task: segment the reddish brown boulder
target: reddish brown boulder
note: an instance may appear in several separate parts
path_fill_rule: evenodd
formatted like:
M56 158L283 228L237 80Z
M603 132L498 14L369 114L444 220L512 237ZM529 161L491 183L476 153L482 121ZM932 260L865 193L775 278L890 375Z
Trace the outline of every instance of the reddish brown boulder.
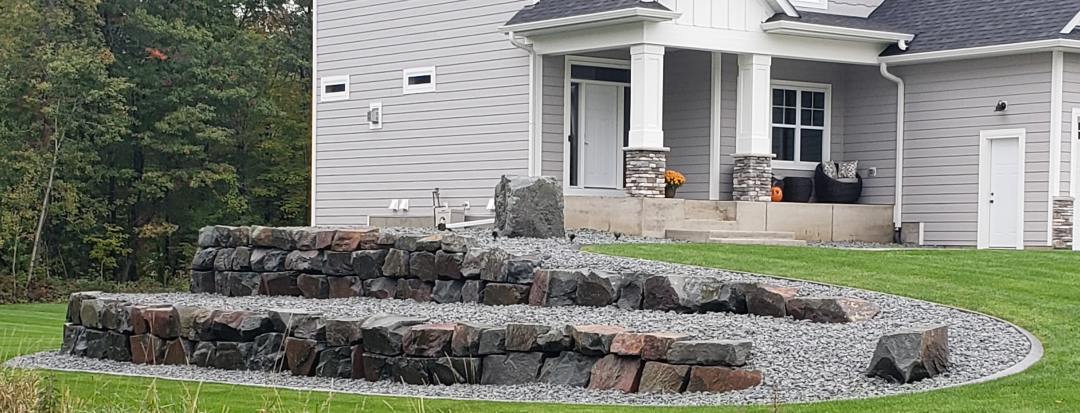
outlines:
M271 273L263 273L259 289L259 295L278 296L300 296L303 294L298 285L298 279L299 273L295 272L273 272Z
M644 335L637 333L618 333L613 339L610 348L610 353L619 355L632 356L640 356L644 343Z
M166 339L172 339L180 337L180 325L179 314L172 306L160 308L148 308L142 311L142 315L149 327L149 332L154 335Z
M285 353L287 364L292 374L298 376L313 376L318 354L321 349L318 342L314 340L287 337L284 342Z
M436 271L439 276L454 279L462 279L463 275L461 269L465 254L461 253L449 253L442 251L438 251L436 254L436 259L435 263Z
M417 279L398 279L397 288L397 298L402 299L411 299L418 302L428 302L432 301L432 297L434 286L434 282L427 282Z
M584 326L572 326L572 334L576 349L580 353L592 356L602 356L610 352L611 345L616 335L622 333L629 333L628 329L622 327L599 325L588 325Z
M745 370L719 366L692 366L686 392L725 392L745 389L759 385L762 379L761 372L754 370Z
M675 342L689 340L690 336L684 334L663 332L657 333L644 333L642 339L642 347L640 355L643 360L666 360L666 356L671 345Z
M483 303L486 305L503 305L528 304L530 285L494 283L488 283L484 289L483 296Z
M370 227L355 227L357 228L341 229L337 230L330 247L331 251L344 252L349 252L354 251L360 248L362 243L371 246L375 245L379 235L378 228Z
M314 299L324 299L328 298L329 292L329 287L327 279L327 276L320 274L302 274L298 277L297 282L298 286L305 298Z
M591 377L588 388L600 390L617 390L627 393L637 392L640 384L643 363L639 358L611 355L607 355L593 365Z
M352 347L351 355L352 371L352 379L365 379L364 361L363 357L364 349L362 345L357 345Z
M402 346L404 354L408 356L427 357L440 357L449 356L452 352L451 345L455 328L455 324L427 324L425 325L418 325L410 327L408 331L404 336Z
M798 290L795 288L765 284L755 283L753 284L738 284L738 288L740 288L745 297L748 313L762 316L783 317L787 316L787 300L796 297Z
M532 287L529 298L529 305L550 307L575 305L579 281L585 276L586 270L539 269L535 271Z
M162 364L167 365L185 365L190 364L191 356L194 349L194 345L185 339L178 339L167 342L162 359Z
M359 277L353 276L348 276L346 277L328 277L328 298L345 298L358 297L362 295L362 282Z
M871 319L880 312L880 307L875 303L862 299L843 297L798 297L787 300L787 314L796 319L802 319L820 323L844 323L866 321Z
M686 388L690 370L690 366L681 365L674 365L651 361L645 363L642 373L641 381L638 391L641 393L662 393L671 394L683 392Z
M165 340L153 335L146 334L132 336L129 338L132 358L132 362L138 364L160 364L164 361Z
M295 246L300 250L319 250L329 248L332 243L335 234L335 230L331 229L307 228L296 228L291 230L291 236L295 242Z

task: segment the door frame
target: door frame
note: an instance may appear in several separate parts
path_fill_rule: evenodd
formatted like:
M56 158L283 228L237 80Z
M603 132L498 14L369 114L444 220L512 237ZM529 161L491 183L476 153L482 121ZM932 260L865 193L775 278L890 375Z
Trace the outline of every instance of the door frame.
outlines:
M578 186L570 186L570 177L571 161L570 157L571 145L569 139L571 132L570 118L571 114L571 86L573 82L625 86L619 90L620 99L618 107L623 110L625 87L630 87L629 83L610 82L586 80L572 80L571 65L582 65L630 70L631 65L629 60L601 58L582 56L568 55L564 58L563 113L563 191L569 195L600 196L626 196L624 188L625 184L624 167L617 169L618 177L617 188L608 189L600 188L587 188L581 185L580 180ZM621 140L618 144L620 157L625 164L625 154ZM579 179L583 178L583 162L579 159L578 170ZM622 111L619 115L619 130L624 130ZM581 140L579 139L579 154L581 154Z
M978 222L977 249L989 249L990 220L989 214L991 159L991 140L1004 139L1017 139L1018 147L1018 172L1017 231L1016 250L1024 250L1024 229L1026 153L1026 129L1014 129L980 130L980 147L978 205Z

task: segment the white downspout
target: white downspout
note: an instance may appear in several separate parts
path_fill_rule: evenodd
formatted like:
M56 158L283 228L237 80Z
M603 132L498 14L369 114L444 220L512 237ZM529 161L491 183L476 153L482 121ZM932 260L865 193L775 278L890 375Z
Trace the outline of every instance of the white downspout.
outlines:
M893 219L895 229L901 229L903 201L904 141L906 91L903 79L889 72L886 63L880 62L880 69L881 75L887 79L897 84L897 109L896 132L896 155L894 207Z
M514 32L508 32L509 41L512 45L529 53L529 69L528 118L529 153L528 170L530 176L537 176L541 175L540 168L537 167L537 158L541 155L537 148L537 144L539 140L536 135L536 85L536 53L532 46L523 43L518 40Z

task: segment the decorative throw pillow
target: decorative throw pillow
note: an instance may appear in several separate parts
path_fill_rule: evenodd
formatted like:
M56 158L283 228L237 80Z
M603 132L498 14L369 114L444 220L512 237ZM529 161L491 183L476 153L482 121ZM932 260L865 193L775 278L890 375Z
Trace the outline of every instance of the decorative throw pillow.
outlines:
M856 178L857 171L858 165L858 161L849 161L845 162L840 162L838 172L838 177L842 179L847 178Z
M828 177L832 179L837 179L838 177L837 165L833 162L823 162L822 165L823 173Z

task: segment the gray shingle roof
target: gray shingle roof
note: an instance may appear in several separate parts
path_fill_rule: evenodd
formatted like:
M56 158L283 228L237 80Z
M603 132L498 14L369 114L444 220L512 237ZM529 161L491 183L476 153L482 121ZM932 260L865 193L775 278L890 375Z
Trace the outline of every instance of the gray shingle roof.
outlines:
M785 14L777 14L768 19L767 22L782 21L793 21L828 26L849 28L911 34L911 32L904 30L899 26L856 16L851 16L837 15L799 11L800 17L792 17Z
M638 0L542 0L535 4L524 8L508 21L507 25L533 22L568 17L632 8L645 8L663 10L670 10L654 0L650 2Z
M887 0L869 16L869 20L904 27L917 36L906 52L893 45L882 54L886 56L958 49L1062 38L1080 39L1080 34L1061 35L1060 31L1080 9L1080 1L1074 0L899 0Z

